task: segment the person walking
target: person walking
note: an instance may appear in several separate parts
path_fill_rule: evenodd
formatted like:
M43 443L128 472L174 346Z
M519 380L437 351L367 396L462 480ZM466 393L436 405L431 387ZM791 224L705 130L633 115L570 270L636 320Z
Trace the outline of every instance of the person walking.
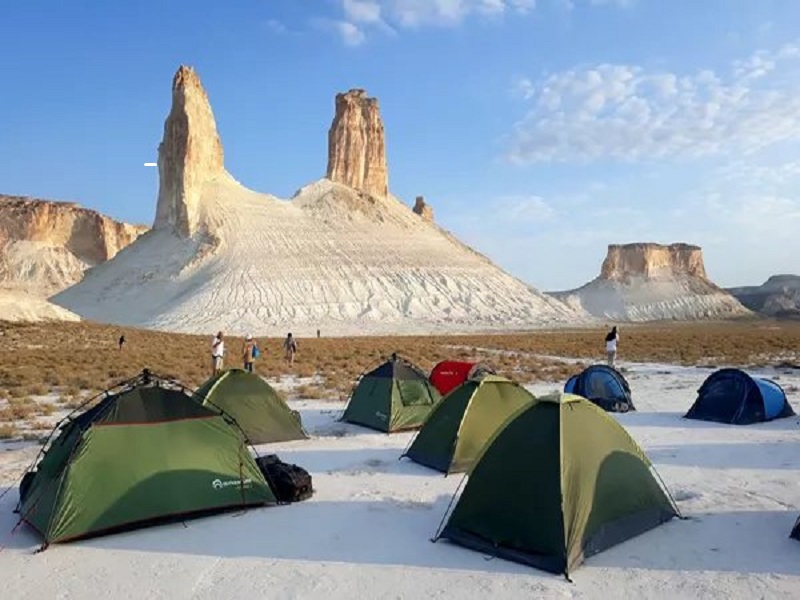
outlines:
M291 332L289 332L284 342L285 357L288 363L292 365L294 360L294 356L297 351L297 345L296 341L293 337Z
M245 338L242 350L242 355L244 367L244 370L251 373L253 372L253 364L256 357L256 344L251 334L248 333Z
M611 330L607 333L605 338L607 362L608 366L613 367L615 366L615 362L617 351L617 346L619 335L616 326L613 326Z
M214 338L212 342L212 375L215 375L221 371L223 366L223 361L225 349L224 344L224 336L221 330Z

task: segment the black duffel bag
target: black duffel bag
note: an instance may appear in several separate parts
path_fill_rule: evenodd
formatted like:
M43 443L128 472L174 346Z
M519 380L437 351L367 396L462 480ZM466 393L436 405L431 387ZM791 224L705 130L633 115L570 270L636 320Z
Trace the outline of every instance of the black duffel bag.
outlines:
M312 479L310 474L304 469L296 465L283 462L274 454L257 458L256 463L275 494L279 503L289 503L301 501L309 498L313 495Z

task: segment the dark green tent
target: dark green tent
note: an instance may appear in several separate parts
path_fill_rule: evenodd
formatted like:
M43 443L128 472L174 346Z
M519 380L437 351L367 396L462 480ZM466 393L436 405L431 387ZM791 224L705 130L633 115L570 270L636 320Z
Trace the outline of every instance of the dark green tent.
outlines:
M462 494L440 536L467 547L548 571L567 575L588 557L651 529L679 515L677 507L660 484L649 460L620 424L588 400L572 395L543 397L512 415L489 442L473 468Z
M45 544L69 541L131 527L146 526L165 519L217 512L228 509L274 503L275 497L252 457L239 431L227 423L222 416L199 404L180 390L163 387L161 382L146 376L106 397L95 406L65 422L42 455L36 469L23 480L18 508L21 518L44 536Z
M441 400L441 396L422 371L411 363L393 354L390 360L362 376L353 392L341 420L390 433L417 428L423 423L434 406Z
M795 539L800 540L800 518L799 516L794 526L790 535L790 537L794 538Z
M299 418L270 385L259 376L240 369L234 369L220 372L205 382L195 393L195 399L210 408L233 418L245 434L250 444L258 444L303 439L308 437L303 430Z
M461 472L469 469L487 442L499 427L520 408L535 401L535 397L523 387L503 377L490 375L478 380L469 380L451 391L434 409L404 455L418 463L446 473Z

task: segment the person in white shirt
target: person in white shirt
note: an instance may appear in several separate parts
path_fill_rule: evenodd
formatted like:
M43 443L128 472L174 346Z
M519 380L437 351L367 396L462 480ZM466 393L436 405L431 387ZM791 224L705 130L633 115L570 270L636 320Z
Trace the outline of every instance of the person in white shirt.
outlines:
M616 325L608 333L605 338L606 348L607 362L609 366L614 367L617 350L617 344L619 337Z
M212 374L214 375L221 371L223 366L224 348L224 339L223 332L220 331L214 338L212 342Z

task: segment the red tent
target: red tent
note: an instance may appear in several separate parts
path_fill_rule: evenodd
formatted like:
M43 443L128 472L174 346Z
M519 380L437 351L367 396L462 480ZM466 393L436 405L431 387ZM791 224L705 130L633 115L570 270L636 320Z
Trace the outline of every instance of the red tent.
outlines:
M479 373L494 373L493 369L481 363L452 361L443 361L434 366L431 372L430 381L443 396L466 381L466 380Z

